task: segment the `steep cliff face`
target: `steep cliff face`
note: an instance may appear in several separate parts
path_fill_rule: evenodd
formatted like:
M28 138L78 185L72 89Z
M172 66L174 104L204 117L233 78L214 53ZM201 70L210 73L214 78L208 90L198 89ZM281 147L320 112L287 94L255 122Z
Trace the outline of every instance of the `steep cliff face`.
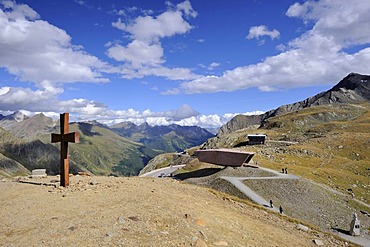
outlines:
M365 101L370 101L370 75L362 75L354 73L350 73L331 89L301 101L286 105L281 106L275 109L269 111L261 115L247 116L240 115L235 117L219 129L218 135L222 135L233 132L237 130L263 124L268 119L275 116L313 106L324 105L339 103L359 103Z

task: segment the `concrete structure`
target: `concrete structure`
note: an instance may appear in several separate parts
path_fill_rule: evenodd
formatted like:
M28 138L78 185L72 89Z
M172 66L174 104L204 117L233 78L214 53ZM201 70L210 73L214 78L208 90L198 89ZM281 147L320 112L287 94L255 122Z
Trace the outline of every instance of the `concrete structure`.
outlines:
M354 213L353 218L352 222L351 220L350 229L350 234L353 236L360 236L360 220L358 218L356 213Z
M194 152L194 153L200 161L213 164L224 166L228 166L239 167L243 165L244 163L248 163L252 158L255 154L252 152L247 152L229 149L210 149L208 150L198 150Z
M248 145L253 145L264 144L266 139L266 135L264 134L249 134L247 135L248 141Z
M47 176L46 171L46 169L34 169L33 171L32 169L32 174L31 176L32 178L45 177Z

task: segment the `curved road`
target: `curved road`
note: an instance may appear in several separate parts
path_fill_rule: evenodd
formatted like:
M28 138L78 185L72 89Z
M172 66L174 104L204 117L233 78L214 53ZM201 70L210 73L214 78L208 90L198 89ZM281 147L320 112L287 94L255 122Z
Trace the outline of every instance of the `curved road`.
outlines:
M299 179L299 177L294 175L288 174L283 174L271 169L259 167L259 169L275 174L277 176L263 177L235 177L221 176L220 178L225 180L231 183L232 184L244 194L253 201L258 204L264 206L273 211L278 212L279 212L279 209L273 206L271 209L270 204L270 203L256 193L242 182L244 180L265 179Z

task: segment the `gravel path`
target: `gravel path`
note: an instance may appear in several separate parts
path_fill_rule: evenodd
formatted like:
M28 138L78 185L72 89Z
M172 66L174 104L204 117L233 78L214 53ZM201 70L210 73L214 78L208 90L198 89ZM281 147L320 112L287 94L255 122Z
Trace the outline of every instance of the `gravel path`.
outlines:
M334 228L344 230L349 226L350 219L352 211L346 206L339 203L333 196L341 197L345 200L347 196L342 193L318 184L312 184L308 181L291 174L283 174L273 170L265 168L259 168L264 171L270 172L272 176L260 177L237 177L221 176L219 177L231 183L251 200L258 204L276 212L280 210L275 206L269 207L270 203L263 197L268 198L282 207L289 215L303 220L319 226L324 229L331 230ZM363 246L370 246L370 238L369 231L365 229L369 225L369 220L365 218L365 225L362 236L353 237L337 231L332 232L345 239ZM366 203L361 203L370 208ZM291 189L291 191L287 191L287 187ZM318 216L320 217L313 217L313 215ZM350 217L342 217L346 215Z
M220 178L225 180L231 183L232 184L243 193L251 200L260 205L264 206L273 211L278 212L279 212L279 208L277 208L273 204L271 208L270 202L266 200L255 192L250 188L243 183L242 181L247 180L268 180L273 179L271 180L278 179L300 179L297 176L289 174L283 174L267 168L259 168L263 171L265 171L268 173L272 173L270 174L275 176L270 176L242 177L236 177L224 176L220 176Z

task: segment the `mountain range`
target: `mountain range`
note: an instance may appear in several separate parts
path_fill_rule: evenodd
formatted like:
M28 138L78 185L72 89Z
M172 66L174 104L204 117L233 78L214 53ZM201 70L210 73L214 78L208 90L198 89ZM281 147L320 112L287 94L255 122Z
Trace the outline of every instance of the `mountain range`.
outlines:
M202 143L214 135L204 129L194 126L189 127L175 125L165 126L150 126L146 123L138 126L130 122L126 122L112 126L103 125L95 121L69 123L70 131L78 131L80 135L80 144L70 144L70 172L86 171L98 175L114 175L119 176L136 175L145 166L147 162L158 154L170 152L179 152ZM41 168L46 168L49 174L59 174L59 144L50 144L50 133L59 133L60 129L59 123L41 113L30 117L26 116L20 112L16 112L7 116L0 116L0 175L5 177L28 174L32 169Z
M270 120L288 113L295 112L315 106L322 106L336 104L349 104L358 103L370 100L370 76L351 73L329 90L295 103L282 106L260 115L250 116L240 115L236 116L220 128L216 137L206 130L196 126L188 127L175 125L163 126L150 126L146 123L139 125L129 122L125 122L112 126L106 126L95 121L70 123L70 131L80 131L80 143L70 145L70 160L71 172L86 171L99 175L135 175L154 157L162 153L177 152L199 145L203 143L203 148L209 148L223 146L222 142L229 142L230 140L221 137L236 131L249 128L254 129L265 127L270 127L277 123ZM50 143L50 134L59 132L58 122L55 122L41 113L30 117L26 116L19 111L11 115L5 116L0 115L0 176L11 176L25 174L36 168L47 168L49 174L57 174L59 170L59 145ZM317 115L317 118L340 119L340 113L332 113L328 110Z

